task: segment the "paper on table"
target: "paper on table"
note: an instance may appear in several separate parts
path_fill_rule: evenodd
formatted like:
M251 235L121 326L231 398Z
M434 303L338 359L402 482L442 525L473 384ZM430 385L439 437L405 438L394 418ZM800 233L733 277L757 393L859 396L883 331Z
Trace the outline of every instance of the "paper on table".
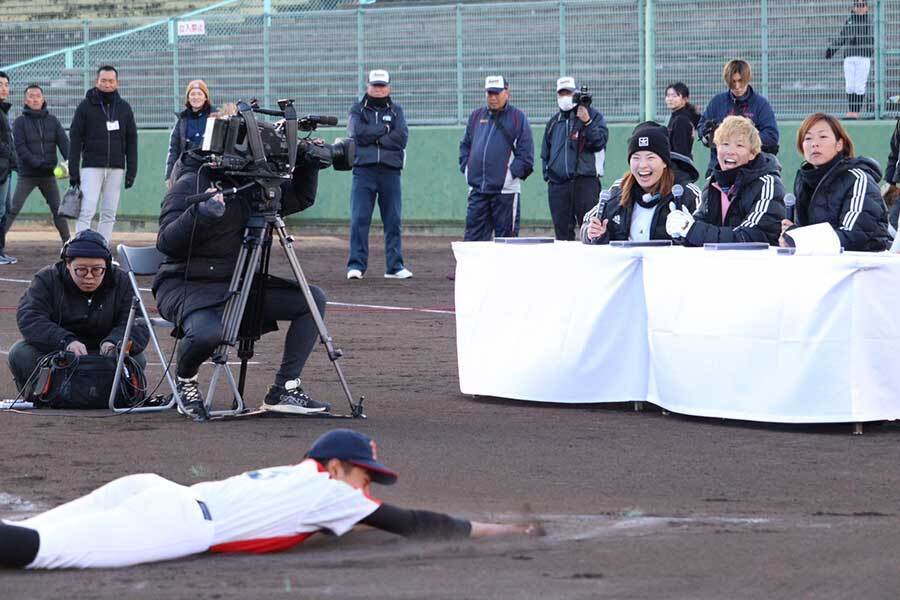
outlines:
M819 223L814 225L795 228L785 233L783 237L796 248L795 255L836 255L841 253L841 243L830 223Z

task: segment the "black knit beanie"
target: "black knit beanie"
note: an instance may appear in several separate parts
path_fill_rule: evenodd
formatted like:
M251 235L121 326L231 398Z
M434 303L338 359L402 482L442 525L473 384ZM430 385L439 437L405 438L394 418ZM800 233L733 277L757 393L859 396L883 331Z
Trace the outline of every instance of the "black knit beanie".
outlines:
M628 142L628 161L634 153L642 151L649 151L656 154L669 166L671 166L670 145L668 137L668 131L664 126L652 121L647 121L636 126Z

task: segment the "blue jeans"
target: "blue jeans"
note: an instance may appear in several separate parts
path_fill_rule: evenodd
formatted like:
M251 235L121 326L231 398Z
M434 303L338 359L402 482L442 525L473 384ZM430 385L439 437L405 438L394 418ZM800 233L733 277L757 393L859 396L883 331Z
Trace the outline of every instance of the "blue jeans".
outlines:
M386 273L393 274L404 268L401 239L401 193L400 170L375 166L375 167L354 167L351 194L351 216L350 251L347 268L366 272L368 257L368 238L376 196L383 224L386 265Z
M519 209L519 193L503 193L491 194L472 191L468 197L466 221L464 241L490 241L493 237L518 237L520 220Z

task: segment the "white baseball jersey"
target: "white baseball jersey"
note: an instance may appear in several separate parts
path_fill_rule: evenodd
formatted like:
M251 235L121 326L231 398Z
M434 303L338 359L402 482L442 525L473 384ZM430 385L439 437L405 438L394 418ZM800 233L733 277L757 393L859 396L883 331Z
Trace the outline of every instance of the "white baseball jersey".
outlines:
M284 549L301 542L318 530L326 529L340 536L378 508L381 503L343 482L332 479L319 463L307 458L301 464L267 468L248 472L223 480L195 484L189 488L207 505L213 525L214 535L210 550L220 552L270 552Z

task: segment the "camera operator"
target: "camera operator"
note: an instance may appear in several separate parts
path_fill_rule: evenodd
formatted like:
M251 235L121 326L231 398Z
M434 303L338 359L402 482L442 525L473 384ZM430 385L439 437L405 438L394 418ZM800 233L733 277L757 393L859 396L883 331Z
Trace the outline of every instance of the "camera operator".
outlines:
M608 129L602 114L590 106L591 98L586 89L576 93L575 79L571 77L562 77L557 80L557 101L560 111L548 121L544 134L541 153L544 180L548 183L549 204L557 240L575 240L575 225L580 224L584 216L597 202L600 191L596 154L605 149L608 138Z
M123 338L134 294L125 273L112 264L111 253L104 237L94 230L86 229L75 235L62 249L60 261L38 271L20 302L17 311L17 325L24 339L14 343L7 359L18 390L22 390L43 355L64 350L80 356L90 353L114 356ZM147 362L142 354L150 336L144 325L136 323L132 326L130 355L143 368Z
M227 187L238 185L228 177L210 169L190 152L182 157L182 172L165 197L159 220L157 248L168 257L161 266L153 283L153 291L161 315L176 324L179 337L176 373L178 390L189 416L204 418L206 414L197 378L199 367L216 349L223 337L222 320L230 282L241 248L248 219L254 211L252 198L243 193L224 201L221 193L198 204L187 203L187 197L203 190L212 191L211 183ZM262 308L262 332L277 331L277 321L289 321L281 364L265 399L262 409L286 413L303 414L327 411L331 406L311 399L300 386L301 371L318 338L318 330L300 287L294 282L270 276L265 282L264 301ZM298 154L292 181L281 186L284 199L291 195L310 206L315 197L320 164L316 144L304 144ZM324 315L326 298L322 289L310 286L320 313Z
M757 130L762 144L761 151L770 154L777 155L779 148L779 129L773 109L765 97L756 93L750 84L752 77L751 66L745 60L734 59L726 63L723 69L723 78L728 90L713 97L708 103L697 128L700 141L710 149L710 160L708 164L707 177L711 174L718 164L714 137L716 128L727 116L742 116L750 119Z

